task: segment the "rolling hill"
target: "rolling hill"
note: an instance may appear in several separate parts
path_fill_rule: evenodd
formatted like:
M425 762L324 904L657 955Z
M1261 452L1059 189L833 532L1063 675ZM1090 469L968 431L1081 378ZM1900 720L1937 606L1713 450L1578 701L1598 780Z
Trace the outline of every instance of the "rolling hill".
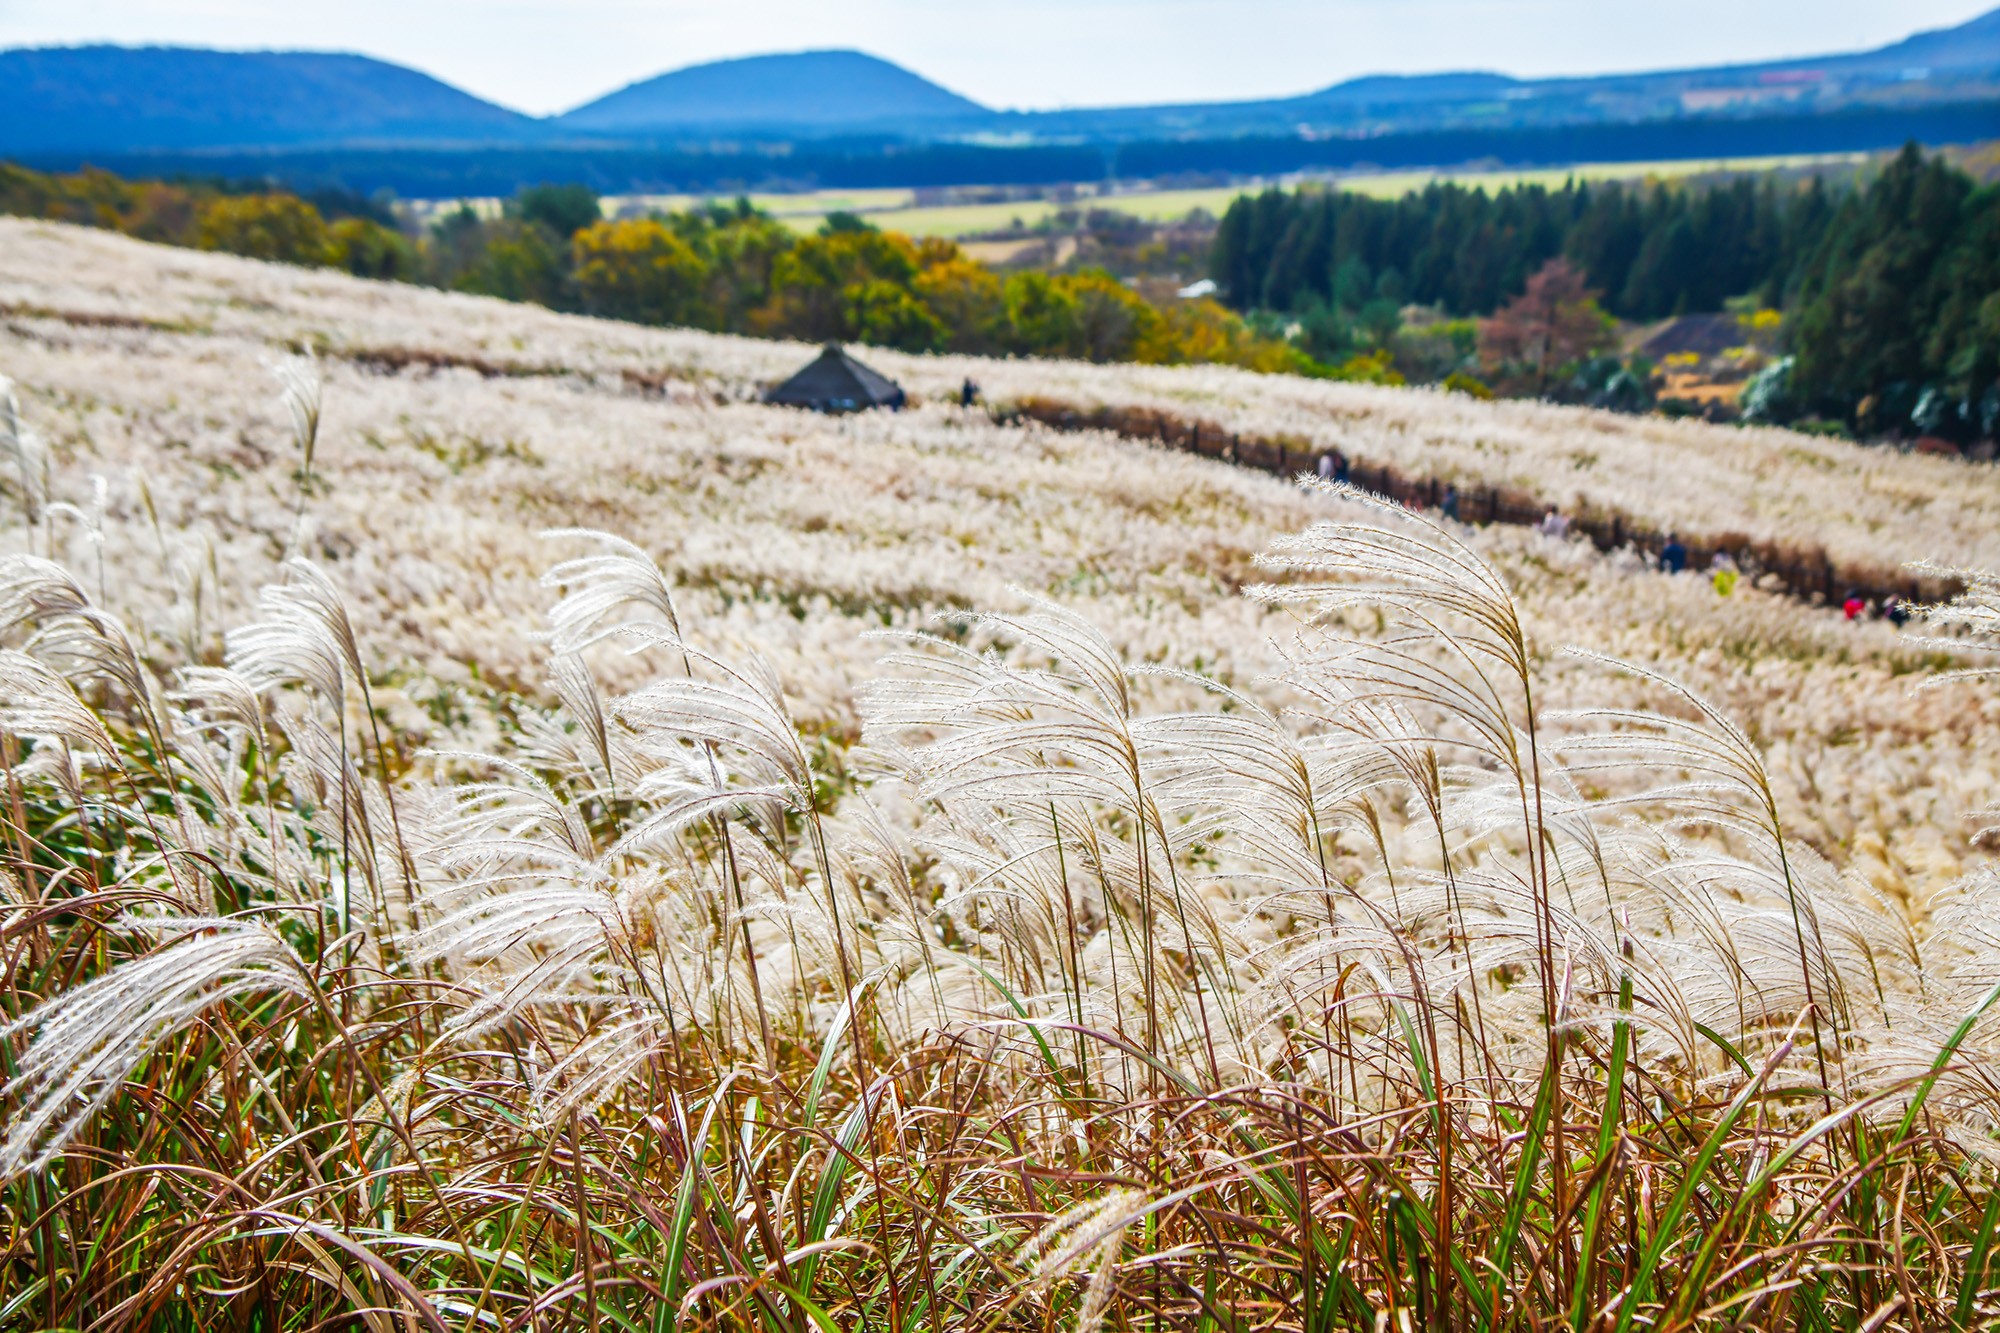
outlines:
M537 131L534 119L473 96L421 72L361 55L306 52L230 52L192 48L97 46L0 50L0 151L22 154L99 150L213 149L369 142L505 142Z
M426 196L504 193L540 179L582 180L608 193L755 188L1026 184L1199 172L1243 176L1314 170L1446 166L1487 158L1515 165L1881 150L1911 139L1938 145L2000 137L2000 9L1953 28L1928 32L1870 51L1756 64L1537 81L1478 71L1358 77L1302 96L1258 101L1024 112L992 110L888 61L851 49L767 55L690 66L633 84L554 118L533 118L480 99L420 72L359 55L97 46L0 51L0 155L59 170L90 162L135 175L181 172L262 177Z
M769 1317L722 1306L715 1326L884 1328L919 1299L925 1328L1075 1327L1069 1307L1097 1300L1105 1327L1246 1328L1331 1288L1324 1328L1382 1328L1462 1271L1450 1325L1487 1326L1486 1308L1597 1328L1686 1299L1785 1328L1797 1312L1881 1308L1881 1330L1982 1326L1995 1113L1995 864L1972 811L1992 802L2000 721L1991 683L1949 677L1997 614L1990 584L1960 645L1525 528L1436 521L1103 430L1069 430L957 405L968 373L999 407L1038 399L1177 414L1549 496L1900 561L2000 562L2000 471L1839 441L1232 371L867 354L915 396L907 411L829 418L757 401L812 348L625 324L0 218L0 607L9 1081L0 1090L0 1216L32 1219L58 1183L66 1243L0 1251L0 1285L44 1327L172 1301L209 1325L254 1308L274 1327L467 1324L465 1292L557 1333L640 1326L788 1266ZM1896 1280L1834 1249L1900 1226L1894 1266L1922 1305L1901 1321ZM1200 1299L1158 1300L1164 1273Z
M2000 96L2000 9L1955 27L1925 32L1875 50L1756 63L1588 77L1524 80L1497 73L1470 72L1412 76L1380 75L1352 79L1297 97L1239 102L1084 109L1009 116L1016 131L1115 138L1194 137L1287 134L1381 135L1474 127L1502 131L1542 127L1795 114L1984 99Z
M892 63L856 50L830 50L761 56L708 63L674 71L629 86L557 117L554 123L564 129L625 136L696 131L786 131L810 134L878 129L937 133L955 126L978 126L993 118L990 110Z

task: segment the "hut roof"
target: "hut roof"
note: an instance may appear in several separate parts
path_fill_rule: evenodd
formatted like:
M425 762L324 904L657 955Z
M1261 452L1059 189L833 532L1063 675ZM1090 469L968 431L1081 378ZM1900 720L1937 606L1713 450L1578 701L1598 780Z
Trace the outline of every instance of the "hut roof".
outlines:
M880 407L900 408L906 401L905 393L896 383L859 362L836 343L827 343L820 356L786 381L765 393L766 403L803 407L826 412L845 412Z

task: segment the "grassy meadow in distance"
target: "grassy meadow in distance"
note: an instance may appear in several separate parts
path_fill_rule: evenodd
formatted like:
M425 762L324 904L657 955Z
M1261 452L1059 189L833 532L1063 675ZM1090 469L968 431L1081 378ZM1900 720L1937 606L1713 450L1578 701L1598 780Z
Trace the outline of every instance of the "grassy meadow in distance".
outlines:
M1028 229L1039 226L1066 208L1108 208L1154 223L1175 222L1199 210L1218 216L1247 188L1231 186L1181 189L1108 189L1078 196L1072 203L1046 198L993 203L921 204L912 189L836 190L749 194L751 202L802 233L816 230L828 214L838 211L858 213L880 226L915 237L962 238L1009 230L1017 220ZM1748 172L1860 162L1865 155L1835 154L1629 163L1596 163L1557 168L1425 170L1345 174L1337 179L1339 188L1386 199L1413 193L1436 181L1495 191L1512 186L1540 184L1554 189L1569 179L1597 181L1678 178L1725 172ZM605 214L615 216L624 211L678 211L703 203L707 196L673 194L606 197Z
M1835 559L2000 569L2000 478L1981 466L1796 435L1241 372L862 354L913 394L906 412L824 419L758 403L812 348L629 325L183 250L47 223L0 220L0 625L5 1077L0 1127L0 1327L969 1329L1939 1328L1991 1322L2000 893L1975 813L1994 801L2000 698L1971 668L2000 611L1990 579L1920 633L1517 529L1462 527L1099 433L1057 433L955 405L968 375L995 407L1030 397L1160 410L1659 525L1823 545Z

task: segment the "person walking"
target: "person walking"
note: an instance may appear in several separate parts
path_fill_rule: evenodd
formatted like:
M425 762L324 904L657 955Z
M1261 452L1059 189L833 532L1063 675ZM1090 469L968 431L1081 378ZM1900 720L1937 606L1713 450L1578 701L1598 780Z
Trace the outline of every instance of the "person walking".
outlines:
M1660 568L1670 574L1677 574L1685 570L1688 558L1688 550L1675 533L1670 532L1660 552L1659 558Z
M961 385L960 396L961 406L967 408L973 406L980 396L981 392L979 385L968 376Z
M1440 512L1445 518L1455 521L1459 519L1459 493L1455 484L1447 483L1440 504Z
M1732 594L1741 574L1736 563L1725 551L1718 550L1712 558L1710 565L1710 580L1717 594L1726 597Z

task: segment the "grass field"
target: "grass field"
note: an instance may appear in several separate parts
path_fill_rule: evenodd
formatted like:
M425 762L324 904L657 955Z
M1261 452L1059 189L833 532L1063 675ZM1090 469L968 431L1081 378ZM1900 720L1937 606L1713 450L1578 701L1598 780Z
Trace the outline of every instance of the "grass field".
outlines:
M1974 819L2000 779L2000 705L1989 682L1956 678L1999 615L1984 581L1941 640L1522 530L1465 528L1107 435L1006 424L953 401L967 375L998 405L1029 396L1167 410L1426 472L1880 561L2000 566L2000 484L1991 469L1821 439L1246 373L864 354L914 395L906 412L826 419L756 401L812 348L618 324L9 219L0 229L0 740L0 1041L0 1324L9 1327L1073 1330L1970 1327L1993 1319L1999 883Z
M1051 199L931 206L918 205L914 190L831 191L752 195L752 202L802 232L814 230L833 211L857 212L883 227L915 236L955 238L1005 231L1018 222L1029 229L1040 225L1064 208L1106 207L1154 222L1175 222L1199 210L1218 216L1249 187L1229 187L1177 190L1104 190L1065 204ZM1339 188L1389 199L1419 190L1433 181L1450 181L1491 191L1525 183L1557 187L1570 178L1593 180L1671 179L1717 172L1770 170L1787 167L1828 166L1863 160L1857 155L1827 155L1631 163L1601 163L1559 168L1423 171L1353 174L1337 178ZM607 213L626 208L676 210L704 202L698 195L607 197Z

